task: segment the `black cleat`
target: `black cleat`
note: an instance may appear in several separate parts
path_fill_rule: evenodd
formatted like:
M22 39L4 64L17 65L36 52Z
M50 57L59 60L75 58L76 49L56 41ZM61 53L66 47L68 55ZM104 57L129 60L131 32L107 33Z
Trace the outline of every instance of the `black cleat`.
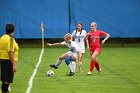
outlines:
M76 73L73 72L69 72L71 73L67 74L67 76L72 76Z
M49 66L56 69L59 67L57 67L53 64Z

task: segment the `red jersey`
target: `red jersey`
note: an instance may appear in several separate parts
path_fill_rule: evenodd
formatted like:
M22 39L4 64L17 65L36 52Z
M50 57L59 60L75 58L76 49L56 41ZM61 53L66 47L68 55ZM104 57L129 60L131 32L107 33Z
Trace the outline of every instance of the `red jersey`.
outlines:
M92 31L88 32L87 36L88 34L88 38L90 42L90 50L95 50L97 48L101 48L100 41L101 36L106 36L106 32L101 31L99 30L94 31L96 32Z

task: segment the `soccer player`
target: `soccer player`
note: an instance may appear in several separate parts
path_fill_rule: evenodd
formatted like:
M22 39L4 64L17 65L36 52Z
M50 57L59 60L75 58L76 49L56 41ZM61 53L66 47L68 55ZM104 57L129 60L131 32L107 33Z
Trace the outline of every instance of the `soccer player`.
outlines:
M101 45L102 43L103 45L110 36L109 34L100 30L95 29L97 28L97 26L95 22L92 22L91 25L91 31L89 32L88 33L85 39L88 40L89 40L90 44L89 42L90 50L90 54L92 58L91 61L90 65L90 69L88 73L87 74L91 75L94 68L94 66L95 66L98 72L99 74L100 72L100 67L99 63L97 59L97 57L101 52L100 38L103 36L105 36L105 38L101 41Z
M62 62L62 60L66 59L65 60L65 61L70 71L71 72L67 75L70 76L74 75L74 69L71 63L71 61L76 61L78 58L78 63L79 61L80 54L77 43L73 41L72 40L72 35L68 33L68 35L67 33L64 37L64 41L60 43L49 44L48 42L49 47L50 46L62 45L66 45L69 49L69 52L62 54L58 59L56 63L57 64L53 64L49 66L56 69L57 69Z
M78 24L77 22L77 29L73 31L72 36L74 39L74 40L78 45L79 51L80 49L80 55L81 53L80 58L80 62L78 64L79 72L82 72L82 57L85 52L85 41L84 40L87 34L88 33L84 30L83 29L83 25L80 21ZM73 65L76 69L76 63L74 62L72 62ZM89 42L86 42L86 45L89 45L87 43Z
M1 89L2 87L2 93L6 93L8 92L8 88L10 84L11 83L13 82L14 72L16 72L17 68L16 63L18 60L18 51L19 49L17 44L14 38L13 38L15 30L15 28L13 24L7 24L6 27L6 34L3 35L0 39L0 55L1 71L1 78L2 84Z

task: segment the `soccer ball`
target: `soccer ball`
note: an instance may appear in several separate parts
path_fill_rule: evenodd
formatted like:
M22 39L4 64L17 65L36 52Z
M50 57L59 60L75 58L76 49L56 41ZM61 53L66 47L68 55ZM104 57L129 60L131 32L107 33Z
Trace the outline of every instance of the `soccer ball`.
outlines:
M47 71L47 76L54 76L54 72L52 70L48 70L50 71Z

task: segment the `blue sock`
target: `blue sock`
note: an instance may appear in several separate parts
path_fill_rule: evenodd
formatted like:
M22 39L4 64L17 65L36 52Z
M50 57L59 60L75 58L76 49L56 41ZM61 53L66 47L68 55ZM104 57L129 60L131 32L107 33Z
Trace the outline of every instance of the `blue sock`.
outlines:
M68 56L65 60L66 64L69 65L72 60L73 60L71 56Z
M68 56L65 60L66 63L70 71L70 72L74 72L72 68L71 60L72 62L73 60L71 56Z

